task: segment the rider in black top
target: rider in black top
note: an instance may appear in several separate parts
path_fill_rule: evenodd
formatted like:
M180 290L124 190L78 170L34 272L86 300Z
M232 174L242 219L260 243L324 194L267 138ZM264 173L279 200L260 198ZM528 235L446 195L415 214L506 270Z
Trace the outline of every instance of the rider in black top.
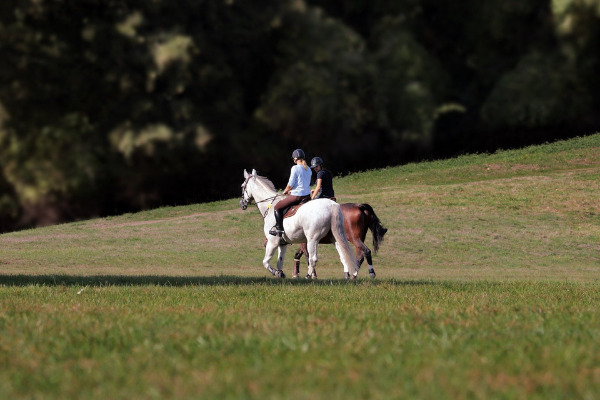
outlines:
M335 198L331 174L327 170L322 167L323 162L322 158L318 157L314 157L311 161L311 168L317 173L316 188L312 191L311 195L311 199L320 198Z

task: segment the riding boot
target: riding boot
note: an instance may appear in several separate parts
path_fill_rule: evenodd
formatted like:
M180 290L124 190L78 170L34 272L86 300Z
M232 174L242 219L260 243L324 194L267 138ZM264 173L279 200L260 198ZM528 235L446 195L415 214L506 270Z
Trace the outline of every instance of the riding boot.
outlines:
M277 233L279 237L283 237L282 236L284 232L283 225L283 214L282 210L275 210L276 224Z
M283 229L283 214L281 210L274 210L275 220L276 218L276 224L275 229L273 229L269 232L271 235L278 236L281 238L284 232Z

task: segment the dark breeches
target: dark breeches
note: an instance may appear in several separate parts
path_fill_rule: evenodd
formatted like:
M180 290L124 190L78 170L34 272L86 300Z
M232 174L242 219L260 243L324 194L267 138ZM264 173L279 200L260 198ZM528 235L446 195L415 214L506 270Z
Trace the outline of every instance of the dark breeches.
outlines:
M307 196L301 196L289 195L275 205L274 209L277 210L282 210L293 205L298 204Z

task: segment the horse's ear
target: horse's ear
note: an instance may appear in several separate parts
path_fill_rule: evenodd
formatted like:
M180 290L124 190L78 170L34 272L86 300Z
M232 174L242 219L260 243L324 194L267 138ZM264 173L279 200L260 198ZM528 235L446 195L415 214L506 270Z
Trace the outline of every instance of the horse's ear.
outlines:
M257 173L257 172L254 168L252 171L252 175L255 175L256 177Z
M247 171L244 169L244 178L247 179L249 175Z

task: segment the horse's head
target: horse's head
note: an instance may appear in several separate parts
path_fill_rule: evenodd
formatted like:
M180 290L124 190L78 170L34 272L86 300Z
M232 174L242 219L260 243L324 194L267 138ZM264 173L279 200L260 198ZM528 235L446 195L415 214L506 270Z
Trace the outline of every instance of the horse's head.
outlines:
M249 181L256 175L256 170L253 169L251 175L244 169L244 176L245 180L241 186L242 192L240 203L242 210L246 210L248 206L253 198L252 194L249 190L248 185Z

